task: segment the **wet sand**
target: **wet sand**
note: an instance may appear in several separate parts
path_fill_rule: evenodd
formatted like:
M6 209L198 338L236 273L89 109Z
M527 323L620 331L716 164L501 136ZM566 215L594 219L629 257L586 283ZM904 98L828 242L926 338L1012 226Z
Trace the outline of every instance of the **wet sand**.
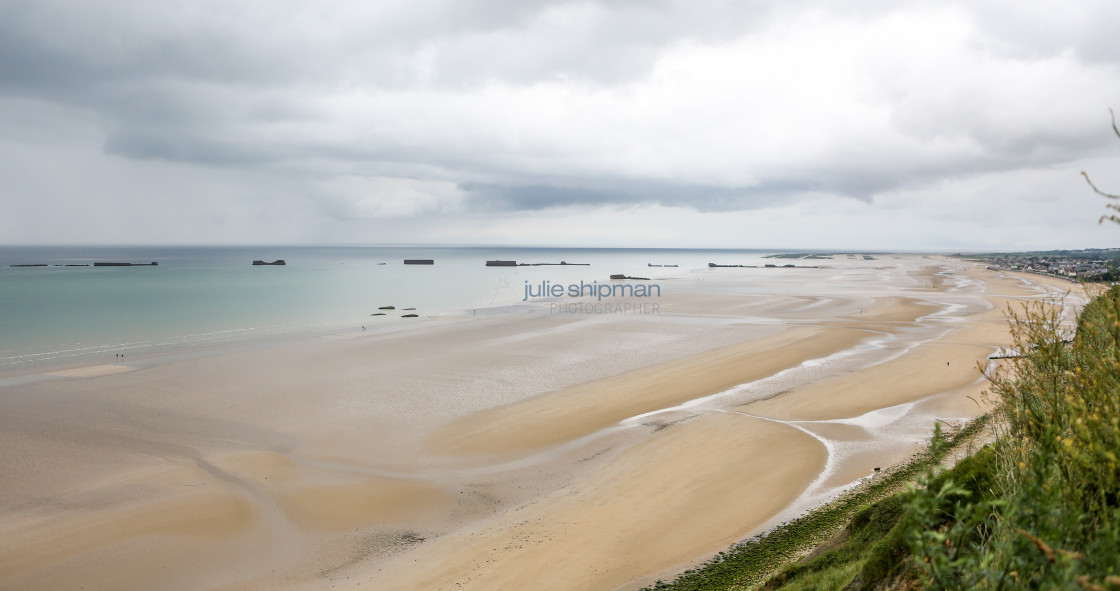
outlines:
M546 306L483 317L427 319L408 331L340 335L172 360L130 358L129 364L62 369L0 385L0 563L0 588L354 589L628 589L668 577L806 503L829 496L882 465L905 458L938 420L960 420L981 412L983 383L977 365L1007 340L1003 307L1039 297L1044 280L990 271L936 256L819 260L820 269L726 269L686 271L666 285L657 315L552 315Z

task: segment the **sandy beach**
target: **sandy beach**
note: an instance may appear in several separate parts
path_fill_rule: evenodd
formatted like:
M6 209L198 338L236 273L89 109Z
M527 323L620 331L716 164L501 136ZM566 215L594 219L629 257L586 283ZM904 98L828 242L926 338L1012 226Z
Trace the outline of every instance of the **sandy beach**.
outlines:
M959 422L983 412L986 357L1009 343L1004 310L1034 300L1079 288L1052 278L998 272L955 259L914 255L877 255L871 260L840 255L801 269L684 269L664 285L656 310L640 314L560 314L543 304L489 315L424 318L406 330L352 332L163 358L131 356L128 363L55 368L32 375L0 375L0 588L33 589L635 589L674 574L912 454L938 421Z

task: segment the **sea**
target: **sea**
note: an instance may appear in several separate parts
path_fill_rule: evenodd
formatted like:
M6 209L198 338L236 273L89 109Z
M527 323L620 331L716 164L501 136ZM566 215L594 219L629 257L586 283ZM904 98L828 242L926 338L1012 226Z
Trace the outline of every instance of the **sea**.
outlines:
M528 286L608 282L611 273L658 279L707 268L708 263L762 265L772 250L730 250L360 245L352 246L208 246L204 247L0 246L0 372L34 370L42 367L90 364L116 360L118 354L132 359L231 346L282 336L311 336L379 328L377 323L412 312L421 317L477 315L541 304L541 298L526 298ZM528 266L487 267L487 260L513 260ZM251 261L284 259L285 266L253 266ZM432 265L405 265L404 259L432 259ZM131 266L93 266L94 262L135 263Z

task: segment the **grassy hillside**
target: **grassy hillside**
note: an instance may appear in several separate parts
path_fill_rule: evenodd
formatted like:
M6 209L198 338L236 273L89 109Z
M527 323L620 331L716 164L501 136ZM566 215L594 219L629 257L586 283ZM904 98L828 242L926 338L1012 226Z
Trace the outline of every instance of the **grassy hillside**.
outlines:
M974 421L965 431L945 437L938 430L927 453L873 485L827 505L762 537L737 545L701 569L687 573L672 583L659 583L654 589L672 590L779 589L1083 589L1092 591L1120 589L1120 368L1120 288L1115 288L1092 301L1082 313L1074 342L1064 342L1054 306L1040 305L1010 317L1015 345L1025 354L992 378L992 390L1001 402L991 418L997 427L998 439L948 470L941 470L942 459L953 447L963 445L988 417ZM813 545L818 549L799 559Z

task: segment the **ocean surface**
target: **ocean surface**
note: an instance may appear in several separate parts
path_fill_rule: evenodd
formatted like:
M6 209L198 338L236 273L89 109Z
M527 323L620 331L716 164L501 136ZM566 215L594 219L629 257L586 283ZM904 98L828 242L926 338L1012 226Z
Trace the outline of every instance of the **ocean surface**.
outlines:
M540 297L526 302L526 285L608 282L611 274L656 278L679 275L712 263L762 265L773 251L396 246L246 247L35 247L0 247L0 371L58 365L112 362L118 353L134 358L237 343L280 335L310 335L377 327L384 317L371 317L382 306L394 305L393 322L410 307L422 317L484 313L509 306L540 305ZM495 259L532 263L586 263L588 265L485 267L485 261ZM93 267L92 262L154 262L159 266ZM251 266L254 260L285 259L287 266ZM403 259L434 259L434 265L403 265ZM678 268L648 267L650 263ZM45 264L37 268L13 265Z

